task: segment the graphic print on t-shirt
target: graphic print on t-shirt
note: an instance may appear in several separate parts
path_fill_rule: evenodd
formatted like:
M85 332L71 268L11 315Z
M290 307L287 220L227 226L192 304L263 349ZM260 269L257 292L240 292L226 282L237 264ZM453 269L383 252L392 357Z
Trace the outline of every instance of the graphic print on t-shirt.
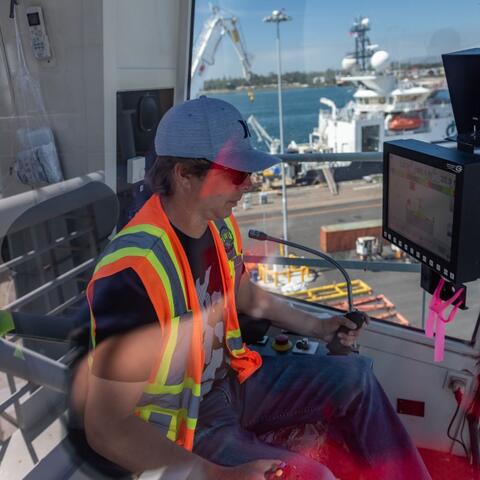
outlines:
M215 379L225 374L224 345L223 301L221 291L208 292L208 287L210 283L210 276L213 266L209 266L205 273L204 282L197 278L195 281L199 302L202 307L205 360L205 365L202 377L202 396L206 394L210 389Z
M202 397L209 392L213 384L214 380L222 378L226 375L227 369L226 357L224 347L223 290L220 263L212 234L209 227L200 238L193 238L188 236L174 226L175 231L186 253L196 288L197 294L203 317L203 335L205 355L205 363L202 378L202 386L201 391Z

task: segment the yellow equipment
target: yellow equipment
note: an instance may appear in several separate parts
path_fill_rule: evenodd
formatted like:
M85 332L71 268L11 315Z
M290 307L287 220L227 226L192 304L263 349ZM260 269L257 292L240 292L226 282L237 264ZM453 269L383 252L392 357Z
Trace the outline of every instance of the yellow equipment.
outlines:
M290 293L286 293L287 296L311 302L321 302L343 298L347 296L347 289L345 281L340 283L336 283L324 285ZM352 280L352 291L353 295L358 295L371 294L372 290L370 286L361 280Z

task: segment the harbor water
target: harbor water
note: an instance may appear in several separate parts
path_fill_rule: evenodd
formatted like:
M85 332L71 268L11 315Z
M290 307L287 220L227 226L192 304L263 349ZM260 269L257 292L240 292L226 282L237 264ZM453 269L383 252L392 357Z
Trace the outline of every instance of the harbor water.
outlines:
M332 100L339 109L354 98L355 86L349 86L341 87L333 86L320 88L288 88L282 90L284 121L284 130L285 148L292 140L298 143L308 143L309 135L318 124L318 117L319 109L329 109L326 105L320 104L320 97L326 97ZM278 102L277 89L267 90L254 90L254 101L250 101L246 91L237 91L230 93L204 92L209 96L219 98L229 102L239 109L246 120L251 114L255 116L260 123L272 137L279 138ZM254 146L262 150L266 150L265 143L261 142Z

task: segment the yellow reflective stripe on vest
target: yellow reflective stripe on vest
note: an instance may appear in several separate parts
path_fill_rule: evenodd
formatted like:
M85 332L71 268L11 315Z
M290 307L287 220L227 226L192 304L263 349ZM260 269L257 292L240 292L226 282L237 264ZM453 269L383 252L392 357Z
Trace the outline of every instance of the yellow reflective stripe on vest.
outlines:
M170 311L174 312L174 304L172 296L172 290L169 278L164 268L150 249L144 249L136 247L125 247L111 253L102 258L95 268L94 275L103 267L128 256L142 257L149 261L159 276L162 282L168 299Z
M235 329L237 330L229 330L226 335L227 340L230 339L236 338L240 338L241 337L241 333L240 329Z
M92 344L92 349L95 350L96 348L96 338L95 325L94 316L92 312L92 309L90 309L90 337ZM92 368L93 364L93 356L91 351L88 358L88 364L90 369Z
M230 330L226 332L226 339L228 347L231 352L234 356L237 356L245 353L245 349L243 346L243 342L240 329Z
M167 345L163 355L162 360L158 369L154 380L156 384L163 385L166 383L170 369L171 363L175 348L177 344L179 323L180 323L180 317L172 317L170 324L170 333L168 339Z
M154 406L169 410L185 409L187 411L187 415L191 418L195 418L199 411L201 399L200 396L193 395L191 389L186 389L179 394L167 394L163 393L159 394L143 394L137 404L137 408L140 408L150 406Z
M159 413L166 416L171 417L170 423L168 428L169 430L169 434L173 434L173 438L168 435L166 436L172 440L176 440L177 428L177 424L182 420L184 420L188 429L193 430L196 428L197 423L197 419L189 417L186 409L182 408L178 409L168 409L159 407L155 405L149 405L135 409L139 413L139 417L146 421L151 421L150 418L152 413Z
M240 349L231 350L231 354L236 357L245 354L246 351L244 347L243 347Z
M163 415L177 414L183 412L189 425L194 417L188 414L193 415L198 412L201 399L200 395L201 391L201 385L195 383L192 378L187 377L182 384L174 385L161 385L147 384L137 406L138 411L142 412L142 416L150 421L156 421L149 416L143 413L144 409L150 412L160 413ZM178 409L173 409L174 406L178 406ZM173 428L171 422L169 428Z
M159 413L169 418L169 422L168 426L161 424L162 427L166 427L167 429L166 437L170 440L174 442L177 440L177 415L176 411L165 409L153 405L151 406L147 406L136 409L141 419L147 422L156 423L151 418L152 414Z
M172 261L176 270L182 288L183 294L185 300L185 304L188 304L186 292L184 283L182 273L175 254L172 247L171 242L166 232L162 229L158 227L148 224L141 224L134 226L125 228L116 235L115 238L130 234L140 233L144 232L149 234L162 240L162 242L166 249L168 254Z
M183 389L187 388L192 390L193 395L197 396L201 396L201 384L196 384L191 377L186 377L182 383L174 385L169 385L161 384L163 385L149 384L145 386L144 393L149 394L163 394L161 393L170 394L177 394L181 393Z

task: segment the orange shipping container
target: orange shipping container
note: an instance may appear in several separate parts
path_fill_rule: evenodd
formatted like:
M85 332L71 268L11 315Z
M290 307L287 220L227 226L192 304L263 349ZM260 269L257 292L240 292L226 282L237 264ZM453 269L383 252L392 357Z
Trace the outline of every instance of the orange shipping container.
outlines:
M354 250L356 239L362 236L375 236L381 239L381 232L382 222L379 218L378 220L371 220L323 226L320 229L320 249L325 252L329 253L343 251Z

